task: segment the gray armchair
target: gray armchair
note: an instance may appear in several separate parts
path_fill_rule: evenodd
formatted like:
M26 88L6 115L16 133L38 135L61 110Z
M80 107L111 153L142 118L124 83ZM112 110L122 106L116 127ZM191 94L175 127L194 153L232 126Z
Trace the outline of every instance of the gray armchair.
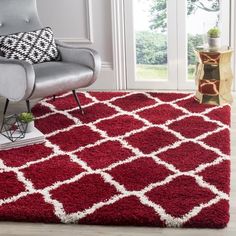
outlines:
M16 60L11 60L4 58L0 53L0 96L6 97L6 101L4 111L5 116L9 102L10 101L18 102L19 101L26 101L28 111L30 111L30 100L50 96L55 96L56 94L66 92L72 90L78 105L83 114L83 111L76 93L76 89L88 87L96 81L101 67L101 59L97 52L88 48L80 48L57 41L57 45L61 55L61 61L49 62L32 65L24 61ZM20 32L24 32L36 30L43 28L40 22L37 11L36 0L0 0L0 35L5 35Z

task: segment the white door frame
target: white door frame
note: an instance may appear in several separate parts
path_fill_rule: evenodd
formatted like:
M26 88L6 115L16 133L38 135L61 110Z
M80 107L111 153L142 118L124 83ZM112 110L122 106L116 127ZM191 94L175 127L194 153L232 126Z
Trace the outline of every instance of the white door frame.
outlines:
M113 65L114 75L117 82L117 90L127 90L127 83L129 74L127 68L127 63L128 59L126 53L126 46L125 39L127 32L129 29L125 27L125 5L131 0L111 0L112 24L113 51ZM231 31L230 35L232 47L236 49L236 29L235 31L236 23L235 25L236 19L236 5L233 0L231 0ZM181 30L186 32L186 30L183 26L179 31L178 40L176 41L181 42L176 47L179 53L185 53L182 47L188 44L183 44L183 40L187 40L187 34L186 39L182 38L184 34L181 34ZM186 73L186 66L184 62L179 61L177 71L179 78L182 78L183 73ZM234 55L233 62L233 67L234 73L236 76L236 58ZM183 90L181 87L181 80L179 80L178 85L178 90ZM176 20L179 16L179 18L184 17L185 14L181 14L176 16ZM236 91L236 81L234 84L234 91ZM177 1L182 1L182 3L179 7L183 4L184 0L179 0ZM172 88L165 88L169 90ZM173 2L178 0L172 0ZM180 9L186 9L186 7ZM161 90L163 88L157 88ZM145 86L142 88L145 89Z

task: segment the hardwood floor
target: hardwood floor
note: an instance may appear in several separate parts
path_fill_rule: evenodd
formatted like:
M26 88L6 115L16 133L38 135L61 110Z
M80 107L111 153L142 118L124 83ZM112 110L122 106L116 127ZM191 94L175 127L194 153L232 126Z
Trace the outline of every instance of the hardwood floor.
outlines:
M231 236L236 235L236 103L233 107L232 118L232 134L231 132L232 140L231 144L232 148L232 164L231 187L231 220L229 226L225 229L221 230L195 229L168 229L137 227L108 227L92 226L70 225L51 225L39 224L23 223L1 222L0 225L0 235L9 236L72 236L76 235L85 236L102 236L106 235L117 236L151 236L153 235L170 236ZM16 107L20 110L24 109L25 104L19 105L11 105L9 109L15 109ZM4 105L2 99L0 99L0 111ZM234 94L234 98L236 102L236 94Z

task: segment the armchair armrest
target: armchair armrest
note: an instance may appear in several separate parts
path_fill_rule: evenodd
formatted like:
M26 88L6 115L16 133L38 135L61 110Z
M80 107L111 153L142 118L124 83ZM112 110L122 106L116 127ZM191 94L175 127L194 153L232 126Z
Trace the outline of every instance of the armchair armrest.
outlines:
M32 65L24 61L8 59L5 58L0 56L0 96L3 96L7 98L11 101L15 101L15 102L23 100L27 100L29 98L33 91L35 83L35 75L34 70Z
M62 61L67 62L78 63L78 64L86 66L93 70L94 74L93 73L93 78L90 84L94 83L96 80L100 72L101 68L101 58L98 53L94 50L89 48L82 48L75 46L70 45L66 43L56 40L56 43L58 48L60 52Z

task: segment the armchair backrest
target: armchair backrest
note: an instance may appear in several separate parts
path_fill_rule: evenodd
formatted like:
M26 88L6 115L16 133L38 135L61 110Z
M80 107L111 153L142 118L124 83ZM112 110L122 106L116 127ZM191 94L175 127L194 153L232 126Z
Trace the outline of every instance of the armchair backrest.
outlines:
M14 33L31 31L36 30L42 28L41 22L40 21L37 10L36 0L0 0L0 35L5 35Z

